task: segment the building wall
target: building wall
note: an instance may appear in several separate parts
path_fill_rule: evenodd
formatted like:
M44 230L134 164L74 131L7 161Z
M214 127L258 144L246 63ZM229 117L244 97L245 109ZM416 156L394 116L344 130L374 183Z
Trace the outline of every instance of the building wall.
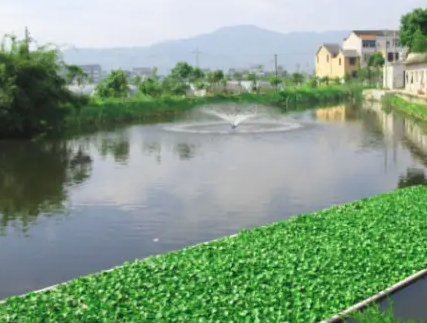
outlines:
M98 83L100 81L102 74L102 69L100 65L95 64L93 65L79 65L80 68L92 78L94 83Z
M360 63L361 67L366 67L369 60L369 56L373 54L377 51L382 52L384 57L387 58L389 53L398 53L399 59L405 56L407 49L400 46L394 46L393 43L394 41L398 41L398 34L395 38L393 37L380 37L373 35L369 37L360 38L357 34L351 33L349 37L343 42L343 49L350 49L357 50L361 58ZM376 40L376 47L363 47L363 40ZM387 47L387 42L389 43Z
M343 44L342 48L345 50L355 50L358 52L359 56L362 54L362 43L361 39L356 35L357 34L351 33L347 39L343 42Z
M407 65L405 73L405 89L412 92L416 92L421 89L425 93L427 93L427 63L421 63L419 64Z
M343 76L345 76L345 74L347 74L351 75L355 73L359 68L360 62L360 58L355 58L355 62L354 64L350 64L351 58L347 57L345 59L345 68L344 66L345 72Z
M320 77L324 77L328 76L329 77L332 73L332 56L330 52L323 46L322 46L316 55L315 68L315 70L316 76Z
M357 71L360 58L355 58L355 64L353 65L350 64L350 58L346 57L340 52L336 57L332 57L332 56L326 48L322 47L316 56L316 77L343 78L347 74L351 75L353 71ZM327 59L329 55L329 60Z
M396 62L398 63L390 64L386 64L383 69L383 87L389 89L403 89L405 86L405 66L403 62Z

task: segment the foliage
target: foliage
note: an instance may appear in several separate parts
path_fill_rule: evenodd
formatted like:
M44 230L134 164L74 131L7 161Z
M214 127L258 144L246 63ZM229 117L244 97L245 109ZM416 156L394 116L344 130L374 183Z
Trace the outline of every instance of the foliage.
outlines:
M106 79L99 83L96 88L96 95L102 98L106 98L110 97L117 98L123 98L128 96L130 92L127 75L123 70L113 70Z
M271 76L269 80L271 86L276 87L277 87L282 84L282 79L279 77L275 76Z
M222 70L217 70L207 73L206 78L207 76L207 81L211 84L217 84L225 79L225 78L224 74Z
M321 78L320 81L321 84L329 85L330 81L330 78L327 76L325 76Z
M411 51L415 53L423 53L427 51L427 36L422 33L420 29L418 29L413 36L413 40L412 44Z
M427 104L425 105L409 102L397 96L385 97L385 102L387 106L400 112L415 119L420 121L427 122Z
M70 65L66 66L66 78L67 84L71 84L75 82L80 86L87 82L89 83L89 79L88 74L84 72L81 68L75 65Z
M147 78L145 79L140 81L138 85L138 88L139 92L147 96L156 97L160 96L162 94L163 90L161 85L159 82L152 78Z
M33 50L29 49L33 43L30 37L20 40L14 36L6 36L1 43L0 52L0 137L27 137L37 133L57 130L61 128L65 117L71 109L78 109L83 101L73 95L66 87L66 81L64 77L60 76L60 72L66 69L67 65L62 62L59 50L46 46L38 46Z
M294 73L293 73L291 77L293 83L298 85L303 83L305 78L303 74L301 73L296 73L298 72Z
M389 306L386 311L382 311L378 304L371 305L363 311L359 311L350 316L357 323L417 323L413 321L403 321L399 320L394 317L393 309L393 305L391 301L389 301Z
M427 7L425 8L417 8L410 12L402 16L400 22L400 29L399 33L400 39L401 44L410 48L411 51L413 51L414 41L414 37L419 29L423 35L427 35Z
M243 102L265 104L279 106L279 107L307 103L334 102L338 100L347 99L362 91L360 86L344 86L336 86L320 87L316 89L311 89L307 87L298 87L296 89L289 87L284 90L267 93L263 95L259 95L255 93L246 93L238 95L232 95L218 94L214 96L202 97L180 97L176 96L142 97L132 97L125 100L107 99L97 101L93 101L82 109L80 113L69 116L67 120L69 126L81 125L100 124L111 122L138 120L155 117L164 117L172 115L179 115L200 105L222 102ZM170 83L172 84L179 85L179 83Z
M378 68L382 67L385 64L385 60L381 52L377 52L369 56L368 65L370 67Z
M244 231L235 236L126 264L111 271L79 278L50 291L37 294L31 293L22 298L10 298L0 309L0 321L4 323L81 322L123 322L275 322L314 323L328 318L392 285L425 267L425 250L427 246L427 233L425 201L427 197L427 187L415 186L309 214L300 215L284 221Z
M313 88L317 88L319 86L320 80L317 76L314 76L310 78L307 83L308 87Z
M334 79L333 77L333 81L336 85L341 84L341 79L339 77L335 77Z

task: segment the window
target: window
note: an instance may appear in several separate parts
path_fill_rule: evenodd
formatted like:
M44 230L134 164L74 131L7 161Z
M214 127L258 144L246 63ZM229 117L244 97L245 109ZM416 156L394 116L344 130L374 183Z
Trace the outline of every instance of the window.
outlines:
M394 55L393 54L395 53L389 52L387 55L387 60L388 62L392 62L393 61L393 57Z
M357 76L357 71L352 71L351 75L352 75L353 78L356 78Z
M376 48L377 45L375 40L363 40L362 42L362 46L365 48Z
M395 60L398 61L399 59L399 54L397 51L395 54Z
M390 46L390 41L386 41L386 48L389 48Z
M326 58L327 60L328 63L330 58L328 54Z
M341 67L342 63L341 58L339 58L339 64Z
M356 65L356 58L352 57L350 58L349 59L349 65L353 66Z
M400 44L399 39L395 38L397 39L393 39L393 46L398 47L400 47Z

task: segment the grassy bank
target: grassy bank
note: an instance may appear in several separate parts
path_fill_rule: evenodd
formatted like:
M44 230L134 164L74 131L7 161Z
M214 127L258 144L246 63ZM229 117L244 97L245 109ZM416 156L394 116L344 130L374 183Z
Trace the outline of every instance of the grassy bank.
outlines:
M394 315L393 310L393 304L389 303L387 310L383 311L381 309L377 304L369 306L368 308L362 311L354 313L351 317L357 323L421 323L423 322L411 321L405 321L397 319Z
M414 119L426 122L427 120L427 105L424 105L410 102L400 97L396 96L385 97L385 103L386 109L395 110L407 116L414 118Z
M342 86L326 86L313 89L301 87L302 88L290 88L283 91L273 91L262 94L221 95L206 97L195 97L191 98L173 97L147 98L132 98L124 100L113 100L93 101L82 109L78 114L74 114L68 117L67 122L68 126L95 124L102 124L112 122L119 122L159 117L164 117L181 114L192 109L196 106L226 102L247 103L255 103L273 105L285 108L288 106L298 104L302 105L313 103L335 102L356 96L361 93L361 88L357 86Z
M56 289L38 294L29 294L22 298L10 298L0 309L0 323L101 322L107 323L162 322L282 322L303 323L318 322L331 316L426 267L427 231L426 187L411 187L310 214L302 215L263 227L242 231L238 236L225 238L213 242L126 264L112 271L79 278Z

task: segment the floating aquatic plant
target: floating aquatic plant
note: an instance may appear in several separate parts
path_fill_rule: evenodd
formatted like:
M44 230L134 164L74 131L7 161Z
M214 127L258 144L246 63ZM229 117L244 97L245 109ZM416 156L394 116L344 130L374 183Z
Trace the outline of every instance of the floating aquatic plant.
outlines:
M10 298L0 309L0 323L95 323L186 322L283 322L302 323L319 322L378 292L426 267L427 233L427 187L411 187L310 214L297 216L285 221L241 232L237 237L220 239L213 242L126 264L112 271L79 278L53 290L37 294L29 294L22 298Z

